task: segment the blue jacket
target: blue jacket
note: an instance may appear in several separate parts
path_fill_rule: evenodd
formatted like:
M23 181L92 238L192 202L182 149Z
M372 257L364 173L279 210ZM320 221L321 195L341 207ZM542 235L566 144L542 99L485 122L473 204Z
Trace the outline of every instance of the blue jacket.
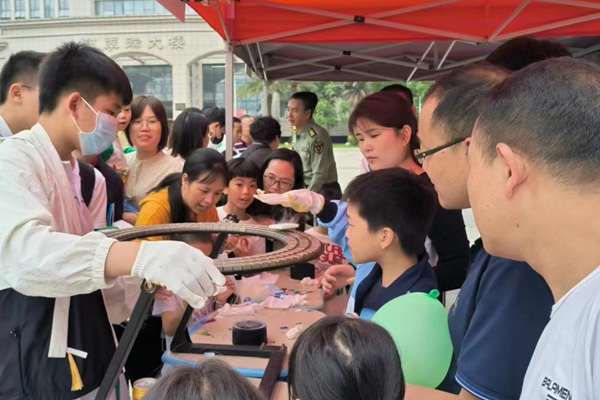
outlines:
M375 262L372 262L364 264L355 264L353 261L351 252L350 252L345 234L348 227L347 207L347 203L340 201L334 200L331 202L337 205L337 211L332 221L324 222L318 218L319 226L328 228L329 236L331 240L342 248L345 258L356 267L356 275L354 284L352 286L346 310L347 313L353 313L356 295L356 291L361 282L372 272L376 264Z

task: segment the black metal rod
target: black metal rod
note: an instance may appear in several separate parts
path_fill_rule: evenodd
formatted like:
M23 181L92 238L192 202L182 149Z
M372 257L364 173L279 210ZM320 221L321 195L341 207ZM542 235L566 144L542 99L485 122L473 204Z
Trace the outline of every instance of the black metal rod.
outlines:
M194 343L184 349L182 348L178 348L171 351L173 353L203 354L208 353L215 353L216 355L250 357L269 358L272 352L280 350L280 347L276 346L257 346L217 344L208 344Z
M264 372L264 373L259 385L259 390L265 395L267 399L272 399L277 384L280 376L283 364L284 359L286 354L286 347L282 346L280 350L272 353Z
M171 344L171 352L187 352L190 346L191 341L187 331L187 325L194 310L189 303L179 324ZM214 245L210 255L210 259L216 259L220 253L223 246L229 235L228 233L220 233Z
M147 314L153 302L154 296L155 286L150 287L146 285L146 280L141 284L141 292L130 319L121 338L97 393L95 400L104 400L108 399L117 382L122 371L128 356L133 346Z

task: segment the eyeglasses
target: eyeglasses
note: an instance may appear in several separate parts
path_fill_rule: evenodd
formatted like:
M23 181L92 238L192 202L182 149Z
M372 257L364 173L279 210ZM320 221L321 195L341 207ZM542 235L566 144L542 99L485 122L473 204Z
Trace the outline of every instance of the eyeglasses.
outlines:
M286 179L278 179L273 175L269 174L265 174L264 179L265 183L269 186L274 186L278 183L280 187L283 191L287 191L293 188L293 184L294 183Z
M469 137L462 137L464 138L459 138L438 147L428 150L422 151L419 149L414 150L414 155L418 162L422 164L425 158L445 149L465 141Z
M26 85L20 85L23 87L31 90L38 91L39 91L39 88L34 87Z
M144 123L150 128L156 128L160 126L161 126L161 122L158 120L149 120L145 121L141 120L136 120L132 122L131 123L132 127L140 128L142 127Z

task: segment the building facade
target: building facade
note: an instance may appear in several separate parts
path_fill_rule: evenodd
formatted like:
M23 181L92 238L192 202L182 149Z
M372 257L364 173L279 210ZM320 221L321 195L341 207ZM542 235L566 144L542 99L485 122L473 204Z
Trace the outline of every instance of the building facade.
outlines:
M185 24L180 22L154 0L0 0L0 69L11 54L24 50L48 52L67 41L83 42L100 49L120 64L129 77L135 94L153 95L163 101L171 119L187 107L225 106L225 98L223 41L189 6ZM236 100L236 114L261 114L261 96ZM251 80L245 73L245 65L239 62L235 67L237 88Z

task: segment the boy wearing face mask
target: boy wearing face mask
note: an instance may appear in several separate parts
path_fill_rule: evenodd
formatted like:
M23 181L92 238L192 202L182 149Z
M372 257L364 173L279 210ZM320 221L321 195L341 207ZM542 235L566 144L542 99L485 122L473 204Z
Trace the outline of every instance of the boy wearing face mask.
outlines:
M67 43L48 56L40 68L40 121L31 129L11 137L0 143L0 170L4 171L0 185L0 289L0 378L0 398L4 400L29 399L93 399L115 351L115 340L100 289L110 288L118 277L130 275L163 285L197 308L201 308L216 289L213 285L225 286L225 279L202 252L185 244L176 242L146 243L117 242L93 230L93 223L86 212L81 192L75 183L80 179L75 173L73 151L78 150L85 156L99 154L110 146L117 134L117 116L123 104L131 102L132 94L128 78L117 64L98 50L79 44Z

